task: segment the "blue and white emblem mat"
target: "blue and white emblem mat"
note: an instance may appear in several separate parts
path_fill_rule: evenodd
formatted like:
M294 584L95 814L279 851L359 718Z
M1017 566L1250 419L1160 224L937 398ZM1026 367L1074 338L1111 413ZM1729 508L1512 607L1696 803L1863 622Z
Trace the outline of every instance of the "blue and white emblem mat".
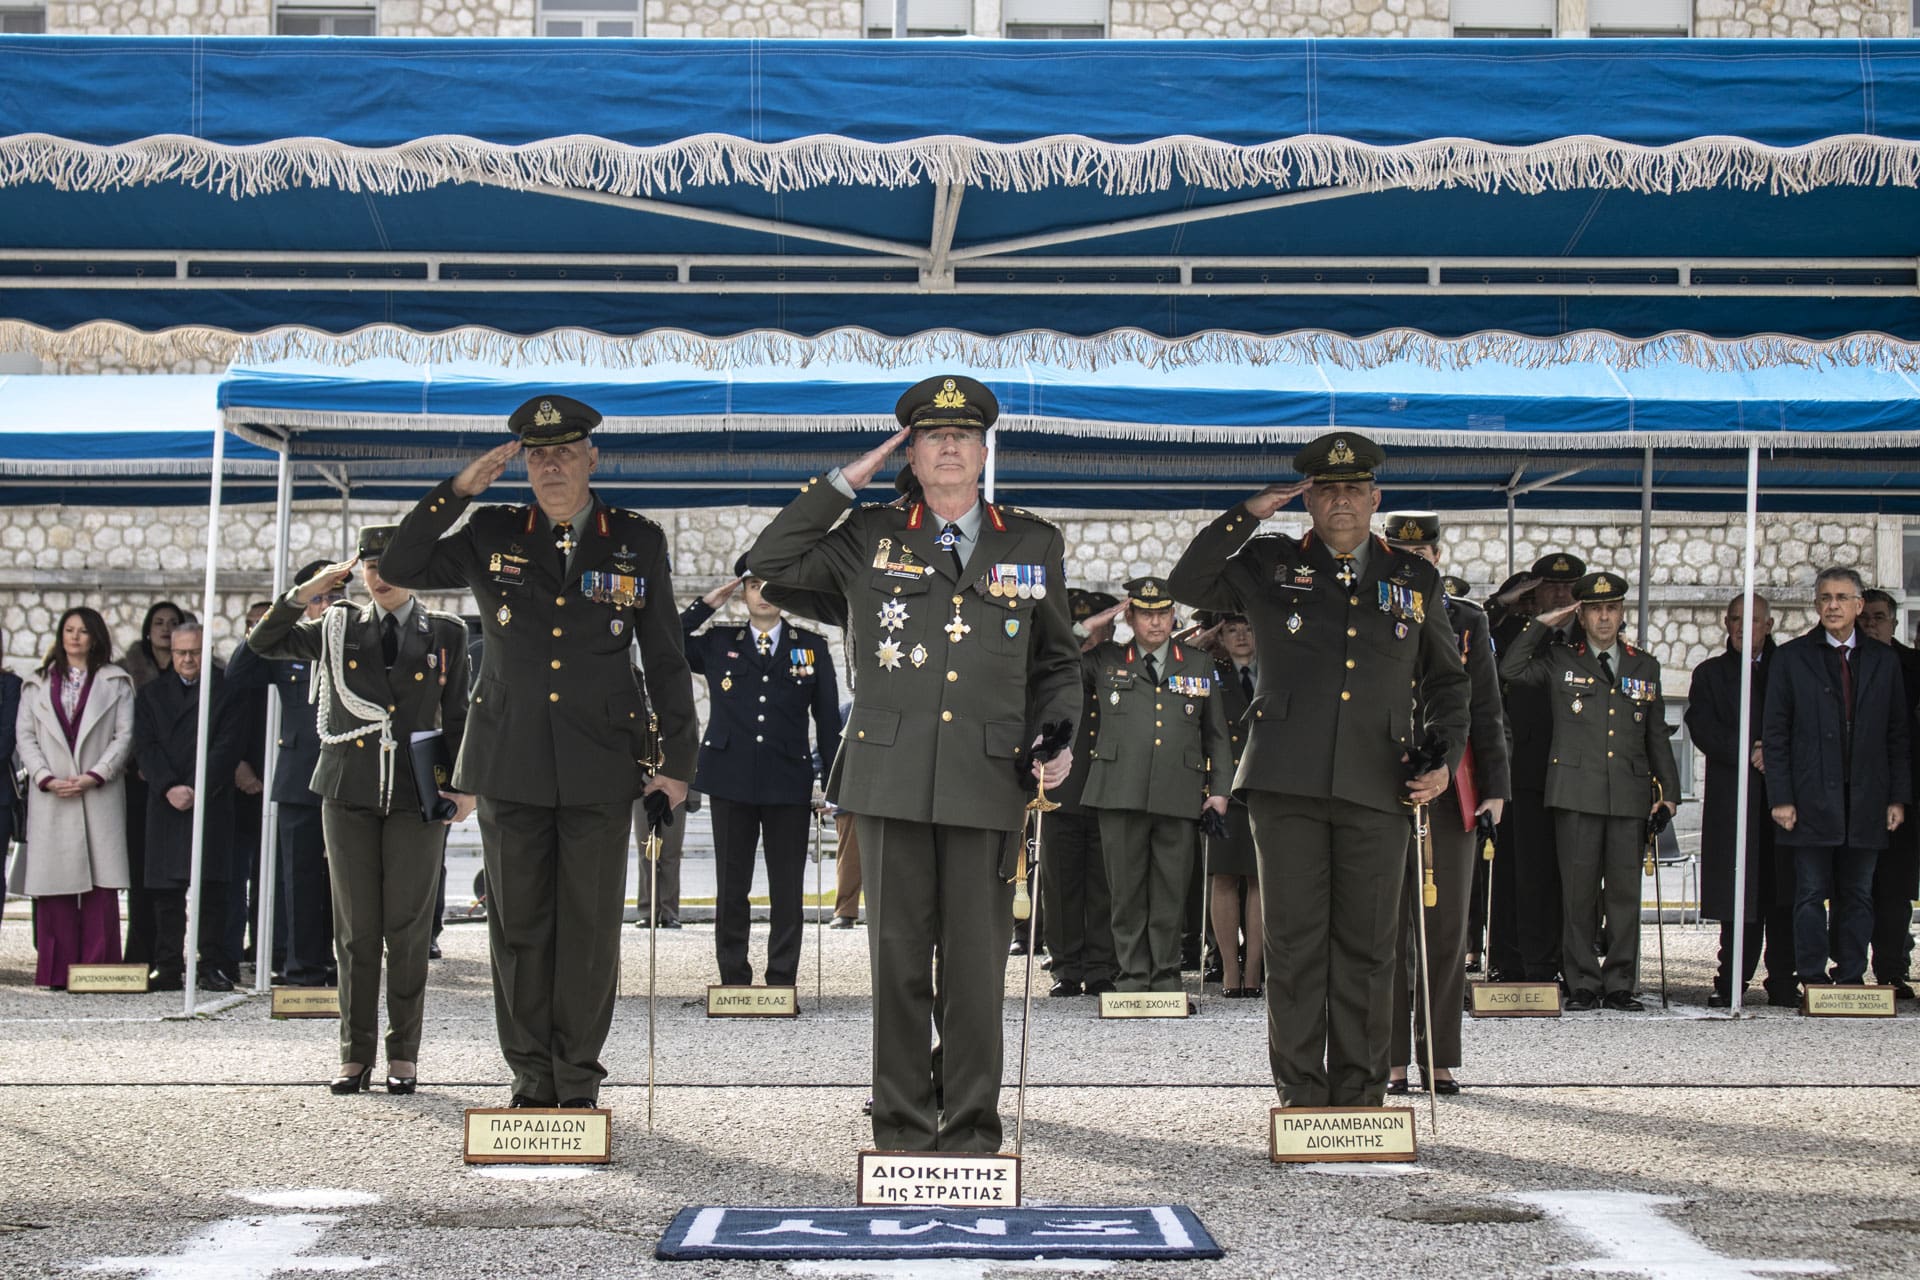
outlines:
M1143 1259L1216 1259L1224 1253L1191 1210L1183 1206L1107 1207L1028 1207L984 1210L864 1208L691 1207L679 1211L656 1249L657 1259L682 1261L717 1259L821 1260L854 1258Z

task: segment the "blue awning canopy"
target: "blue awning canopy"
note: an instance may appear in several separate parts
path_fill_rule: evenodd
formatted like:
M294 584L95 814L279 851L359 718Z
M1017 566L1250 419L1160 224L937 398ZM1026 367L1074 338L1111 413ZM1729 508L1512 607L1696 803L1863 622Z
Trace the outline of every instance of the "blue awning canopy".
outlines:
M15 505L204 505L208 499L215 432L223 426L217 403L219 375L111 376L0 375L0 501ZM274 451L243 439L227 441L224 473L229 502L272 501L279 459ZM336 495L339 490L312 479L308 468L302 496Z
M998 495L1029 507L1189 509L1226 506L1269 480L1289 475L1297 445L1331 429L1360 430L1389 446L1392 462L1382 478L1394 504L1457 510L1503 508L1510 492L1521 507L1637 508L1648 449L1662 510L1736 510L1744 506L1746 447L1762 443L1762 505L1772 510L1920 511L1920 397L1905 373L1867 368L1777 368L1707 371L1680 364L1620 370L1584 363L1538 369L1489 361L1445 373L1405 359L1364 371L1310 361L1262 366L1117 366L1091 371L1032 365L985 374L1003 409L994 444ZM476 365L423 369L385 360L342 371L311 363L233 370L218 391L226 423L244 438L338 470L360 494L412 498L476 453L501 442L505 418L527 398L554 391L587 401L601 411L599 485L654 507L787 502L799 481L862 452L895 428L891 404L902 388L936 369L819 364L803 370L666 366L622 373L576 366L507 372Z
M290 356L725 364L840 361L1094 368L1111 361L1377 364L1407 357L1445 368L1482 358L1749 367L1799 359L1910 368L1920 364L1920 44L1907 41L462 41L26 37L0 41L0 339L67 353L261 360Z

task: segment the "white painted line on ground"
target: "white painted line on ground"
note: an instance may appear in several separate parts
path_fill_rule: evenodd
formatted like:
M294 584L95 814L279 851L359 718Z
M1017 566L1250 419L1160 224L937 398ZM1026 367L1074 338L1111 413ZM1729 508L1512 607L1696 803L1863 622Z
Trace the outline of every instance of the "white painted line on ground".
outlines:
M285 1209L314 1210L361 1207L378 1203L381 1198L377 1193L337 1188L307 1188L303 1189L268 1189L236 1190L229 1193L251 1203L267 1207Z
M985 1280L989 1273L1023 1272L1086 1273L1110 1270L1114 1264L1106 1260L1067 1259L1006 1260L938 1259L917 1258L889 1260L852 1259L792 1262L786 1265L790 1275L805 1276L899 1277L903 1280Z
M178 1252L163 1255L99 1258L81 1265L87 1272L138 1272L143 1280L270 1280L277 1272L353 1272L387 1265L389 1258L301 1255L342 1218L336 1215L270 1215L257 1217L223 1219L198 1230L182 1242Z
M1556 1270L1638 1275L1655 1280L1748 1280L1759 1274L1830 1274L1842 1268L1822 1260L1765 1260L1728 1258L1699 1243L1683 1226L1660 1211L1662 1206L1682 1204L1680 1197L1609 1191L1544 1191L1508 1193L1512 1199L1540 1209L1603 1252L1599 1257L1557 1265Z
M525 1166L498 1165L474 1167L471 1172L474 1177L506 1181L560 1181L592 1177L599 1173L601 1169L576 1166Z
M1298 1164L1291 1167L1303 1172L1320 1175L1365 1178L1380 1177L1398 1177L1424 1175L1429 1170L1414 1163L1327 1162Z

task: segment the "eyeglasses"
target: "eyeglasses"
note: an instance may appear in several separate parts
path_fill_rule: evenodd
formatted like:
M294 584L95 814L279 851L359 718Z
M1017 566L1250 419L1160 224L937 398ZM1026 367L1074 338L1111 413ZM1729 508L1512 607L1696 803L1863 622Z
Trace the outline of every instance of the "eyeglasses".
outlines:
M1858 594L1848 593L1846 594L1821 594L1816 597L1817 605L1822 606L1843 604L1850 601L1861 599Z
M180 658L198 658L202 655L202 650L197 648L193 649L183 649L175 647L172 651L172 655L176 660Z

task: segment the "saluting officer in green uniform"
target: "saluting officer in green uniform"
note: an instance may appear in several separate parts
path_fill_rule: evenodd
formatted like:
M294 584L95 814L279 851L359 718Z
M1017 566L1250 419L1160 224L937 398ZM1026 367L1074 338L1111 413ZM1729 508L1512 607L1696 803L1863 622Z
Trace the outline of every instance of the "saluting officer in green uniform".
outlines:
M1585 575L1573 585L1574 604L1539 615L1529 622L1499 661L1503 681L1543 692L1551 703L1552 731L1544 801L1553 816L1562 890L1563 924L1562 958L1569 1010L1611 1009L1637 1012L1645 1007L1634 995L1640 944L1641 883L1647 819L1657 810L1674 811L1679 785L1664 712L1659 660L1620 638L1628 583L1621 575L1600 572ZM1547 644L1550 633L1578 611L1581 636L1569 644ZM1608 946L1603 963L1594 950L1600 907L1604 906Z
M895 408L903 430L856 462L805 483L798 498L773 519L747 554L748 570L778 586L842 594L848 602L854 659L853 703L830 780L829 799L855 816L865 877L874 1008L872 1121L877 1148L893 1150L997 1151L1001 1141L1002 1008L1020 830L1035 776L1055 787L1070 772L1070 748L1040 765L1028 757L1039 726L1071 727L1081 700L1079 657L1069 620L1059 530L1034 516L980 500L979 484L998 407L989 389L970 378L930 378L906 392ZM843 511L903 439L915 485L898 502ZM942 1062L929 1068L936 956L941 973Z
M1090 764L1082 803L1098 812L1117 962L1117 991L1181 991L1181 950L1187 891L1195 855L1198 817L1203 810L1224 816L1231 784L1231 750L1211 656L1173 641L1174 599L1165 579L1148 576L1126 583L1131 643L1104 642L1085 656L1085 676L1098 718L1089 737Z
M1197 607L1243 613L1253 625L1259 657L1255 697L1246 718L1250 728L1233 789L1250 807L1264 916L1270 1060L1283 1106L1379 1106L1386 1090L1393 1006L1395 935L1410 840L1409 805L1442 795L1468 739L1468 687L1433 566L1370 535L1368 526L1381 501L1372 476L1385 457L1375 442L1345 430L1320 437L1303 448L1293 462L1306 481L1268 487L1223 515L1195 537L1169 579L1177 599ZM1302 492L1313 527L1303 538L1256 534L1260 523ZM1407 755L1436 738L1446 743L1446 764L1408 779Z
M452 814L443 822L425 822L409 751L411 734L440 728L450 752L459 752L467 716L467 629L460 617L432 610L382 576L381 559L396 525L362 528L357 556L370 597L368 605L337 602L317 619L305 618L309 603L343 589L356 562L329 565L279 598L248 635L248 646L264 657L312 661L322 700L318 708L319 756L310 786L321 797L338 967L342 1066L331 1087L336 1094L366 1090L373 1072L383 950L387 969L387 1091L413 1093L424 1009L431 932L448 822L463 820L472 809L472 797L440 795L454 801ZM288 714L316 714L301 706Z
M592 1106L606 1072L599 1059L615 1006L632 800L644 793L678 808L693 774L697 740L691 679L674 598L663 531L640 514L604 505L588 486L599 455L587 438L601 418L586 404L553 394L527 401L508 421L519 439L485 453L427 494L401 524L381 565L390 581L421 589L470 588L481 613L486 642L454 785L477 796L490 903L488 919L498 1034L513 1075L514 1106ZM535 504L478 506L462 529L446 532L523 448ZM650 779L649 704L657 718L662 761ZM643 697L629 653L637 633L646 690Z

